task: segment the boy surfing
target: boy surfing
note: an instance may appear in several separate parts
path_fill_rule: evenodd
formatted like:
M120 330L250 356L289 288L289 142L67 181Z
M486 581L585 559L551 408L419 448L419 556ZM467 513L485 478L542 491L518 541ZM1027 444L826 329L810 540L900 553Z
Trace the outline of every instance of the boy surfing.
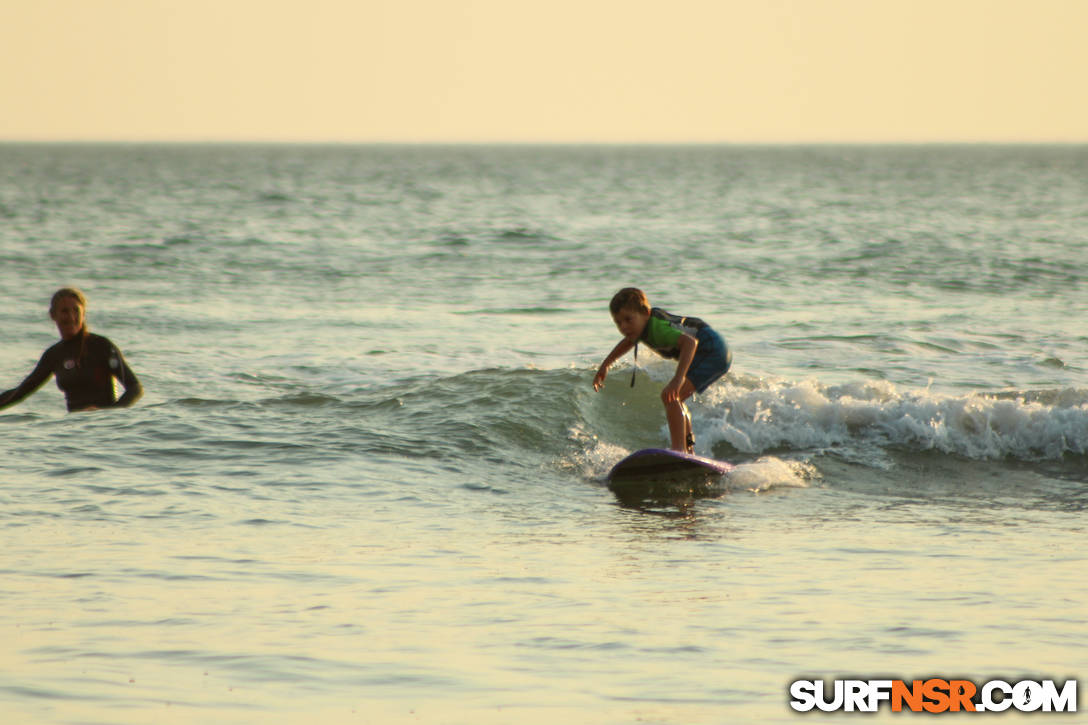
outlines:
M690 414L684 402L694 393L702 393L730 369L731 353L722 337L699 318L678 316L650 306L644 291L629 286L616 293L610 303L610 311L617 328L623 336L601 364L593 380L594 390L600 390L612 364L633 348L637 359L637 344L643 343L665 358L677 360L676 372L661 392L671 439L671 449L694 453L694 439Z

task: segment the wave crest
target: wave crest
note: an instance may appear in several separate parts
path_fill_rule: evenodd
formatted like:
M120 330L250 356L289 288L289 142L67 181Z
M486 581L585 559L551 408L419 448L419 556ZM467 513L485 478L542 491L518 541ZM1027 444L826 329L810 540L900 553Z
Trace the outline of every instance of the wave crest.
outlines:
M812 380L799 382L740 376L718 387L701 402L702 434L741 453L755 454L784 449L811 451L887 447L940 452L980 460L1011 458L1026 460L1058 459L1068 455L1088 455L1088 390L1075 390L957 395L944 395L928 389L904 391L885 381L868 381L829 386Z

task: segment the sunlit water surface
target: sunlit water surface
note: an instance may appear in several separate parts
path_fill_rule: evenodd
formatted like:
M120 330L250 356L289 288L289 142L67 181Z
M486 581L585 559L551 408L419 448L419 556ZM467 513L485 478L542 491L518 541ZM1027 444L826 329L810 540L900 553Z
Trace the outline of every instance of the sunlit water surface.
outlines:
M76 283L89 295L89 323L122 349L147 391L134 409L68 415L54 383L0 416L5 462L0 471L0 710L11 723L555 723L713 723L794 721L787 686L798 677L1070 679L1088 671L1084 530L1088 487L1088 386L1084 361L1088 262L1088 151L1083 147L578 148L14 146L0 146L0 374L14 387L56 336L44 306L55 287ZM693 403L698 452L739 464L707 497L619 502L603 476L624 453L667 442L658 392L672 368L643 354L633 389L627 359L595 394L592 371L618 338L606 302L618 286L642 286L656 305L709 320L734 348L734 371Z

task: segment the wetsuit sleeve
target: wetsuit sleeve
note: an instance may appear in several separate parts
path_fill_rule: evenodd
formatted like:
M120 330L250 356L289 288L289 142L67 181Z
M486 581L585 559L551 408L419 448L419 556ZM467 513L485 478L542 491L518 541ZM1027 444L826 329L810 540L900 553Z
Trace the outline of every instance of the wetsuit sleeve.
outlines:
M117 369L113 371L113 375L119 380L125 390L121 397L115 402L115 407L128 407L137 401L143 395L143 389L138 379L129 367L121 354L120 350L116 346L112 346L112 352L118 363Z
M52 374L51 348L44 352L34 370L16 387L0 394L0 409L8 407L17 403L39 389L49 378Z

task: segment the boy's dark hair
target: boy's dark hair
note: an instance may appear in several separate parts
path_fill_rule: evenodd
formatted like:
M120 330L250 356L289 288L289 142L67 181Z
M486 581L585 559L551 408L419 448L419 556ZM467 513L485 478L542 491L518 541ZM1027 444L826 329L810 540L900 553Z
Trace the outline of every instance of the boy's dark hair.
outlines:
M638 288L628 287L620 290L614 295L610 303L610 312L614 317L620 310L629 308L643 312L645 314L650 314L651 308L648 299L644 292Z

